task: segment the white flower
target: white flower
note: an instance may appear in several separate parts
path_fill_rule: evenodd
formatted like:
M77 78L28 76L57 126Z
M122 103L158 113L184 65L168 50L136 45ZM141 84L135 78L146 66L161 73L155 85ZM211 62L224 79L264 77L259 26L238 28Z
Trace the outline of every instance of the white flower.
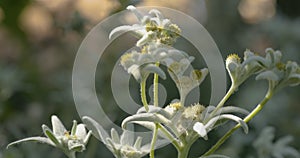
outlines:
M290 136L287 136L279 138L277 141L274 141L275 135L275 129L272 127L265 127L262 131L258 138L254 141L253 145L257 151L258 155L259 158L271 157L278 158L282 158L287 157L292 158L290 157L296 158L300 158L300 153L294 148L287 145L294 139Z
M88 127L92 129L94 135L99 138L114 155L117 158L140 158L144 156L150 152L150 143L148 143L144 145L142 145L142 137L138 136L136 140L134 140L135 138L133 130L133 125L129 125L127 126L127 130L124 129L123 134L122 132L121 137L113 127L111 131L110 137L107 133L100 124L99 124L93 119L87 116L83 116L83 120ZM158 141L156 146L164 145L167 143L164 141Z
M24 142L31 141L36 141L41 143L45 143L60 149L67 155L71 157L76 154L74 153L77 152L81 152L84 150L87 143L91 135L91 131L90 130L87 134L84 124L78 124L74 119L72 129L70 134L69 130L68 132L62 123L57 116L53 115L52 115L51 119L52 125L52 130L47 126L46 125L42 125L42 127L43 131L46 136L47 137L31 137L23 139L11 143L6 147L10 147L12 145Z
M110 39L129 31L134 32L138 37L139 35L140 39L137 43L136 46L140 47L146 45L150 42L166 44L167 45L171 45L175 42L181 31L177 25L173 24L170 20L163 17L163 16L158 10L154 9L150 10L147 15L143 15L133 6L128 6L127 9L133 12L139 21L139 24L135 24L131 26L127 25L120 26L112 30L109 36Z

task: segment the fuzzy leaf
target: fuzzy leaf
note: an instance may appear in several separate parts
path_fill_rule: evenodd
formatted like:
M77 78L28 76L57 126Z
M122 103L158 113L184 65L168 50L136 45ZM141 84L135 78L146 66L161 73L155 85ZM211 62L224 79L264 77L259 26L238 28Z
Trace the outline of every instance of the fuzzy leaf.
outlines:
M134 144L134 148L136 148L138 150L142 149L141 148L142 141L142 137L138 136Z
M133 124L129 124L129 126L128 124L126 130L123 130L123 132L121 136L121 144L124 145L128 145L132 146L134 142L134 126Z
M119 135L115 129L113 127L111 130L111 138L114 143L120 144L120 140Z
M14 145L25 142L31 141L36 142L49 144L50 145L54 146L56 145L47 138L43 137L28 137L30 138L26 138L16 141L15 141L7 145L7 149L8 148Z
M197 132L201 137L206 137L207 136L207 132L204 125L202 123L198 122L196 122L193 127L193 130Z
M214 114L216 115L212 116L210 117L213 117L221 114L232 113L238 113L248 115L249 113L249 111L245 110L245 109L233 106L226 106L221 108Z
M143 66L143 71L145 71L151 73L155 73L159 75L162 79L166 79L166 75L162 69L157 66L156 66L153 64L147 64L144 68Z
M157 149L166 145L170 143L170 141L166 139L157 139L155 146L155 149ZM141 147L142 152L143 151L145 151L149 152L150 150L151 144L149 143L144 145Z
M106 143L107 138L109 138L109 136L105 130L104 130L102 126L98 124L95 120L87 116L83 116L85 117L82 117L82 119L85 124L88 128L92 130L92 133L96 135L99 139L105 143Z
M217 121L223 119L227 119L235 121L240 124L242 128L243 128L245 133L248 133L248 129L249 131L247 124L240 118L236 116L229 114L222 114L224 115L217 116L211 119L205 126L208 131L210 131L214 126Z
M142 21L143 17L143 15L136 9L137 8L132 5L129 5L129 7L128 5L126 9L129 10L134 13L138 20L141 21Z
M48 126L44 125L42 125L42 128L44 133L56 146L60 146L60 142L59 141L56 137L52 132L50 128Z
M63 136L67 130L66 129L62 122L60 120L56 115L52 115L51 119L53 132L55 136Z
M164 109L163 108L151 105L147 106L149 107L149 109L148 113L156 113L161 115L169 119L171 118L171 116L169 112L168 112ZM144 108L146 107L140 107L142 108L138 109L137 114L143 113L147 113L146 109Z
M71 151L81 152L85 150L85 146L83 144L77 143L75 141L75 143L71 141L69 141L68 144L68 149Z
M131 122L136 121L144 121L148 122L161 123L166 124L170 123L170 120L161 115L157 114L147 113L142 113L140 114L136 114L128 117L123 120L122 124L122 128L126 129L126 125Z
M256 76L256 80L267 79L265 80L274 81L278 81L279 79L279 77L272 71L265 71Z
M128 25L125 25L117 27L111 31L109 35L109 39L111 39L119 36L120 35L129 31L131 31L135 28L132 26Z
M77 130L77 121L75 120L74 119L73 124L71 131L71 135L75 135L75 134Z
M86 129L84 124L81 124L77 125L77 126L75 134L78 138L84 140L87 135Z

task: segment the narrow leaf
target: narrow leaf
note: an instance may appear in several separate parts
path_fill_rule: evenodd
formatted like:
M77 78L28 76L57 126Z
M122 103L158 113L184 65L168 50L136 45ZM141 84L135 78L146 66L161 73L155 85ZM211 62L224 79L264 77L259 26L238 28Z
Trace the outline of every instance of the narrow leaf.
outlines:
M73 120L73 125L71 131L71 135L75 135L77 128L77 121L75 120Z
M142 113L140 114L136 114L128 117L123 120L122 124L122 128L126 129L126 125L131 122L134 121L145 121L157 123L161 123L166 124L170 123L170 120L163 116L159 114L147 113Z
M83 138L84 140L87 134L86 129L84 124L79 124L79 126L78 124L75 132L74 135L76 135L78 138L83 140Z
M111 138L114 143L120 144L120 140L119 135L115 129L113 127L111 130Z
M121 136L121 144L124 145L128 145L132 146L134 142L134 125L132 124L128 124L127 127L127 129L123 130L123 132Z
M47 138L43 137L28 137L30 138L26 138L16 141L15 141L7 145L7 149L8 148L12 146L20 143L32 141L35 142L44 143L54 146L56 145Z
M105 143L106 143L106 141L109 136L102 126L98 124L95 120L87 116L83 116L85 117L82 117L82 119L85 124L88 128L92 130L92 133L96 135L96 137L97 137L102 141Z
M141 148L142 141L142 137L138 136L134 144L134 148L136 148L138 150L142 149Z
M55 135L54 135L50 129L50 128L45 125L42 125L42 128L44 133L55 145L59 146L60 144L59 140L57 139Z
M52 127L54 135L60 136L64 135L66 131L67 131L65 127L58 117L56 115L52 115L51 119L52 125Z

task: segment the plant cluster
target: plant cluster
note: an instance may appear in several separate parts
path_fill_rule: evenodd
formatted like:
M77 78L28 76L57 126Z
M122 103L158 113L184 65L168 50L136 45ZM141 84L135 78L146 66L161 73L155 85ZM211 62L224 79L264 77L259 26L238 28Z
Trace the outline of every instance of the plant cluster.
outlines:
M287 86L296 86L300 84L300 68L297 63L292 61L282 62L282 52L267 48L265 57L260 56L248 50L245 51L243 60L236 54L229 55L226 60L226 68L231 79L231 87L221 101L216 105L203 105L199 102L192 105L186 105L186 98L190 91L201 84L209 72L207 68L197 69L193 69L191 64L195 58L183 51L172 47L181 32L180 28L169 19L165 18L158 10L152 9L145 16L132 6L128 6L127 9L133 12L139 21L139 24L120 26L110 32L109 38L113 38L126 32L131 32L139 39L136 43L136 47L125 53L121 58L120 63L127 72L133 76L140 85L140 95L143 106L134 114L124 119L121 125L123 129L123 133L120 136L115 129L111 129L110 136L101 125L92 118L88 116L82 117L84 124L78 124L75 120L71 132L68 132L56 116L52 116L52 130L43 124L43 130L47 138L41 137L36 137L26 138L9 144L9 146L18 143L28 141L36 141L48 144L60 149L70 158L74 158L76 152L82 152L85 148L91 133L97 136L103 142L116 158L140 158L148 154L153 158L155 157L155 149L170 142L177 150L178 154L178 158L186 158L194 142L198 139L209 139L209 132L218 127L224 125L229 121L235 121L237 124L226 133L207 151L199 157L227 157L220 155L214 155L214 152L241 126L246 134L249 130L247 124L253 117L257 115L276 92ZM268 81L268 89L264 98L253 110L249 111L240 107L224 105L227 101L249 77L255 75L255 80L260 80L264 79ZM159 79L167 79L167 73L174 82L179 92L180 96L164 107L158 104L159 93L158 88ZM299 157L297 151L291 148L287 148L280 142L270 146L270 152L276 152L278 158L290 152L294 157ZM152 138L150 142L142 143L142 137L134 135L134 124L142 126L148 129L152 132ZM153 75L153 91L154 101L152 106L148 103L146 95L146 87L150 75ZM255 142L255 146L260 151L266 142L259 139ZM167 68L167 72L162 69L162 65ZM85 126L91 131L86 132ZM265 154L259 151L259 155Z

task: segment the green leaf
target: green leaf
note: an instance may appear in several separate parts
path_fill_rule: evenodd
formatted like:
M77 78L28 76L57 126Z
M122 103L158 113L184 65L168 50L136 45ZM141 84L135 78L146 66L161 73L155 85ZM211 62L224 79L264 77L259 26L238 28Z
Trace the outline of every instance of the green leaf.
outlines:
M71 135L75 135L76 134L77 126L77 121L75 120L73 120L73 125L71 131Z
M60 142L52 132L50 128L45 125L42 125L42 128L44 133L56 146L60 146L61 145Z
M77 143L71 144L69 141L68 148L71 152L72 151L81 152L85 150L85 146L83 144Z

